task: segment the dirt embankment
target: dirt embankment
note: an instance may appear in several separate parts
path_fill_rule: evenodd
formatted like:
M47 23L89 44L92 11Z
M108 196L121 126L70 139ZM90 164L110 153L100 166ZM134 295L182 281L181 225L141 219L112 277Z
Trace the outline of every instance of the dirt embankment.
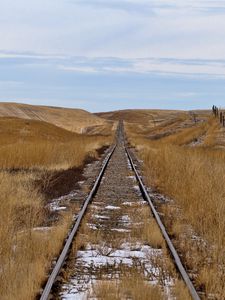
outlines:
M98 159L105 152L108 147L104 146L97 150L97 158L92 156L87 156L83 163L80 167L73 167L66 170L52 171L48 171L43 174L40 179L35 180L34 184L37 189L44 195L45 199L48 200L62 196L67 194L71 192L72 190L79 189L79 182L84 180L87 178L83 175L83 171L86 165L90 164Z

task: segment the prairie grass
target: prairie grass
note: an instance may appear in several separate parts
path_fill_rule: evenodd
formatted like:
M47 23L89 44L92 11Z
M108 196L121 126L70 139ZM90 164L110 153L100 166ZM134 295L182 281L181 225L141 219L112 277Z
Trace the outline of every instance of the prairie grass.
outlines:
M72 206L67 212L60 213L58 221L52 227L44 228L48 216L45 208L46 200L34 184L34 180L42 174L54 172L58 170L66 170L72 167L81 167L81 171L87 156L98 156L97 150L104 145L109 145L112 141L111 136L94 135L96 136L79 135L45 122L12 118L0 118L0 227L0 288L2 300L15 300L34 299L39 292L41 286L45 280L53 260L58 254L63 244L66 233L71 225L73 210Z
M45 122L30 120L29 121L15 118L1 118L0 123L0 168L5 169L33 169L37 168L48 169L67 169L71 167L76 167L81 165L88 154L92 155L96 155L95 150L106 144L110 144L112 140L111 136L94 135L96 136L81 135L74 133Z
M223 183L225 179L224 166L225 153L218 151L214 151L198 149L190 150L170 145L158 148L156 152L150 151L142 154L146 164L146 173L151 184L155 185L171 197L175 199L179 205L183 208L188 219L193 226L196 232L211 242L220 245L224 244L224 239L225 221L223 217L225 210L223 198L224 192ZM205 218L198 218L202 215Z
M192 300L192 298L189 293L187 289L187 288L182 280L176 280L173 292L173 294L176 298L178 300Z
M44 218L42 200L41 196L34 190L30 186L29 178L25 175L12 175L1 171L0 176L0 188L1 192L0 197L1 214L0 221L0 258L1 264L0 281L1 299L5 300L18 299L32 299L36 293L38 293L43 279L45 278L45 273L50 267L52 258L57 254L61 246L66 230L71 222L71 217L69 214L56 226L47 230L34 230L40 225Z
M167 211L164 210L164 220L170 232L174 235L177 240L177 246L183 254L187 263L197 274L196 283L205 291L206 297L213 296L217 299L223 299L225 296L224 275L225 263L225 238L224 234L225 230L225 204L224 200L225 190L224 184L225 178L225 155L224 151L215 148L218 128L216 121L210 118L208 122L196 126L190 129L186 129L169 137L165 137L156 141L151 141L146 138L138 138L136 134L132 132L127 125L128 131L129 142L137 149L139 157L144 161L144 172L149 185L174 200L175 209L169 205ZM202 146L198 147L183 147L203 134L207 136Z
M67 169L71 167L77 167L81 165L87 155L96 156L95 150L101 147L102 145L107 143L107 139L99 137L83 138L81 137L69 142L63 143L51 142L27 143L18 143L15 145L0 146L0 168L5 169L43 169L54 170Z
M149 300L156 300L154 299L161 300L166 299L163 293L159 287L152 285L145 281L144 277L134 269L130 269L129 272L125 272L122 279L116 282L112 281L111 282L107 281L103 281L94 286L93 296L99 299L109 300L118 299L118 300L122 299Z
M141 227L141 232L139 227L137 226L133 226L132 231L132 238L136 238L137 240L141 240L145 243L150 245L153 248L157 249L165 247L165 243L160 230L155 220L152 215L148 206L143 206L145 207L137 208L136 211L136 215L132 214L132 221L134 224L139 222L143 223Z

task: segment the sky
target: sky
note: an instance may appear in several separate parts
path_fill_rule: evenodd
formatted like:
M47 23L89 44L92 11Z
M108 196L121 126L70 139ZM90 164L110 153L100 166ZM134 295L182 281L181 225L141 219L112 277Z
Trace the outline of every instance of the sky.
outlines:
M0 101L80 108L95 112L131 108L193 109L210 108L213 104L221 107L225 107L225 0L34 0L0 0Z

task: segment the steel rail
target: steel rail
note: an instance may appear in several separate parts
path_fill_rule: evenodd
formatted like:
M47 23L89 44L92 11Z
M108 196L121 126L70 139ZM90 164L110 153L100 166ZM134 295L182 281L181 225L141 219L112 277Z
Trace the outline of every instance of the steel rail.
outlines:
M155 208L151 199L147 191L139 174L138 173L132 158L128 150L125 145L125 150L132 168L135 174L135 176L139 184L140 189L143 196L145 200L147 200L149 204L153 214L156 220L169 249L172 256L174 260L175 264L181 275L191 295L194 300L200 300L200 298L196 290L187 273L174 246L160 218L158 213Z
M103 165L99 174L91 191L85 201L83 206L76 219L75 218L75 223L67 239L63 249L57 261L55 266L50 275L47 282L41 295L40 300L46 300L49 298L51 291L52 287L61 268L66 258L74 238L77 232L83 217L84 216L87 209L88 205L93 198L96 193L102 178L109 162L116 147L114 144L113 148L104 160Z

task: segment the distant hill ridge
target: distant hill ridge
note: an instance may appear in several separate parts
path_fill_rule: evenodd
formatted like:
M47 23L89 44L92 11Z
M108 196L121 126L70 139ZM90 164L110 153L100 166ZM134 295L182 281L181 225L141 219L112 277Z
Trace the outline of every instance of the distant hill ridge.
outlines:
M57 107L47 106L38 106L18 103L0 102L0 117L15 117L24 119L37 120L47 122L71 131L79 133L85 132L86 129L92 126L104 125L107 121L103 119L82 109L74 109Z

